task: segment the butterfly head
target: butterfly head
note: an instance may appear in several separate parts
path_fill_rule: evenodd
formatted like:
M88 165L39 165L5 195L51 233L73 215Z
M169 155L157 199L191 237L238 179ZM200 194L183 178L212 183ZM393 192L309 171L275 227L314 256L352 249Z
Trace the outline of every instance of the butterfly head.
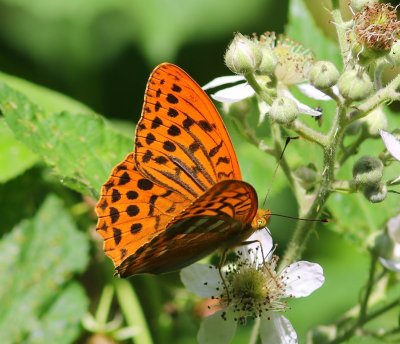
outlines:
M270 214L271 214L270 210L258 209L256 215L252 221L252 228L256 230L258 230L264 228L268 225L270 218Z

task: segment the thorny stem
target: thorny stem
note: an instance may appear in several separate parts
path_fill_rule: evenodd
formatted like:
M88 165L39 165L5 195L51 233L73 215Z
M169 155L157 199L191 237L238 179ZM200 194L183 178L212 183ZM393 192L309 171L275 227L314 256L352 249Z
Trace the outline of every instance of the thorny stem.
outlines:
M376 269L378 257L374 254L373 254L371 259L369 275L367 284L364 296L360 306L360 310L359 314L358 323L359 325L362 324L367 314L367 310L369 298L371 294L374 283L374 281Z
M385 87L381 89L374 94L363 102L362 104L358 106L356 110L350 113L350 118L348 119L352 122L368 115L369 113L380 105L386 102L390 102L394 100L398 100L400 97L400 93L396 92L400 87L400 73Z
M350 52L350 48L346 33L346 24L343 20L340 11L339 7L333 7L335 8L332 12L332 16L334 24L335 24L338 38L339 46L343 62L346 64L347 57Z
M271 105L273 101L273 100L269 94L260 86L252 73L248 73L250 74L246 74L245 77L248 83L261 98L263 100L268 104Z
M332 187L331 186L334 181L334 174L336 150L342 139L346 124L346 111L345 107L340 107L334 121L332 128L328 135L327 143L323 152L323 168L321 184L316 194L315 198L308 211L304 216L300 214L301 217L305 217L307 219L316 219L326 202L332 191ZM303 252L310 235L313 231L315 227L315 222L310 223L306 221L299 221L287 248L281 263L281 267L288 265L299 258Z
M296 119L289 127L289 128L293 130L302 137L310 141L314 142L323 147L327 144L327 137L323 134L316 131L302 123L301 121Z
M352 337L356 331L362 327L365 324L390 310L391 309L397 306L399 306L400 302L400 299L396 299L390 303L374 311L369 314L365 315L365 316L361 322L357 321L353 326L340 336L329 342L329 344L338 344L346 341Z

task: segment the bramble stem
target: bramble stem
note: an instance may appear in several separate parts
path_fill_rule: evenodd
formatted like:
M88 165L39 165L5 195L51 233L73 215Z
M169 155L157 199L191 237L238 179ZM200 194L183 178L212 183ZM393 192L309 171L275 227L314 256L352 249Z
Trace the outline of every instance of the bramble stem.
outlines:
M364 101L358 106L356 110L350 113L350 123L354 121L364 117L369 114L369 113L380 105L387 102L391 102L399 99L400 93L397 91L400 87L400 73L385 87L379 90L370 97Z
M335 161L337 147L338 147L342 140L345 128L347 123L346 118L346 107L339 107L337 115L335 117L333 125L328 135L327 142L323 152L323 167L321 184L316 194L315 198L308 211L305 215L301 214L299 216L308 219L316 219L322 210L332 191L332 187L331 186L334 181ZM316 222L299 221L282 260L281 266L286 266L299 259L306 247L306 244L315 227Z
M312 142L314 142L323 147L327 144L327 137L323 134L314 130L303 123L299 120L297 119L291 124L290 124L289 128L293 130L302 137Z
M347 58L350 53L350 48L349 43L346 36L346 23L343 21L339 7L333 7L336 8L332 11L332 15L333 21L335 25L337 33L339 46L342 58L345 66L347 64L345 63ZM334 0L333 3L335 2Z
M367 284L364 297L361 303L360 308L358 323L359 325L362 324L367 314L367 310L369 298L371 294L374 283L377 262L378 258L374 253L371 259L369 275Z
M269 105L271 105L273 101L272 97L259 85L256 79L252 73L248 73L250 74L244 75L246 79L249 84L254 90L257 94L264 101Z

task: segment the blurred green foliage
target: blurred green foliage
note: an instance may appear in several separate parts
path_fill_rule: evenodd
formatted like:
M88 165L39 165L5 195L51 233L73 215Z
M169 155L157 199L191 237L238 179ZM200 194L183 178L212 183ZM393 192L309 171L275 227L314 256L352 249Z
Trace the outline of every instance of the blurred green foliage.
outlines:
M70 343L80 335L80 321L87 308L88 300L82 287L70 278L76 273L84 271L87 265L89 256L89 248L87 236L77 230L70 216L63 208L62 202L54 196L49 196L33 219L23 221L5 236L0 243L0 299L2 303L0 311L0 342L5 343L15 343L19 342L40 343L51 342Z

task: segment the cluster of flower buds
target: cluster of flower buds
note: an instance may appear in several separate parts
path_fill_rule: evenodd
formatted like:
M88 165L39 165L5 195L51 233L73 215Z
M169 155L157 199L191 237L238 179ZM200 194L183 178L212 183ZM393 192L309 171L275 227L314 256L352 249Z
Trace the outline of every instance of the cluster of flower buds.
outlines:
M400 30L400 23L397 19L396 8L388 4L382 4L374 0L352 0L350 4L353 14L352 20L346 24L349 28L346 35L351 58L346 65L342 75L331 61L315 61L312 53L300 44L282 36L276 37L274 33L268 32L260 36L247 37L239 33L235 35L225 54L225 63L232 72L242 76L247 79L249 75L255 76L261 90L254 90L260 94L267 94L267 97L261 97L267 104L265 111L270 115L271 119L280 124L289 125L297 118L300 113L316 116L321 115L295 99L289 91L289 87L296 85L309 97L320 100L329 100L333 94L337 96L341 95L348 103L364 100L374 92L374 84L366 70L366 67L384 60L386 64L400 65L400 44L397 40ZM379 135L376 129L373 136ZM262 114L260 121L264 118Z
M232 87L228 90L215 94L214 99L226 102L235 102L245 98L242 94L250 97L261 90L264 105L259 104L261 113L260 122L264 119L264 113L268 114L272 120L280 124L289 125L302 113L314 116L320 116L320 112L305 105L296 100L289 90L290 86L302 86L308 81L310 70L314 63L314 58L311 52L298 43L286 37L281 36L277 38L273 32L267 32L259 36L247 37L241 34L236 34L225 54L225 63L233 73L243 76L243 80L250 76L255 77L260 89L249 93L243 84L243 88ZM311 94L311 97L318 99L318 96L322 96L324 100L331 99L308 84L312 89L308 95L314 91L319 94L315 97ZM330 87L326 85L322 88Z

